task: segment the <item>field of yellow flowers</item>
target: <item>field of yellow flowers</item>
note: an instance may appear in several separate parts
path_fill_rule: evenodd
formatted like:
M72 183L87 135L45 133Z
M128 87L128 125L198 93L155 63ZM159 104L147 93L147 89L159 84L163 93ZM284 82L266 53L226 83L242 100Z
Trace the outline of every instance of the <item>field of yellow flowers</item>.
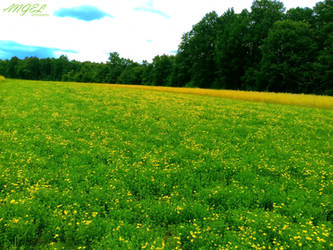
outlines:
M114 84L113 86L124 88L129 88L150 90L175 93L188 94L211 96L232 99L249 101L269 103L283 104L292 105L312 107L318 108L329 109L333 109L333 97L329 96L325 96L297 94L282 93L262 92L249 91L227 90L202 89L200 88L181 88L167 87L155 86L133 85L124 85Z
M284 249L333 249L333 208L333 110L296 106L250 102L211 96L184 94L108 85L7 80L0 84L0 248L5 249Z

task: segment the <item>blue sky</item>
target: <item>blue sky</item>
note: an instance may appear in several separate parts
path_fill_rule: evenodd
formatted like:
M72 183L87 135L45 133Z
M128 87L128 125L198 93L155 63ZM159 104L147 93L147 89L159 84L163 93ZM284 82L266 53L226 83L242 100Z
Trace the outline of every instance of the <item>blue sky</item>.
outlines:
M31 46L22 44L12 41L8 41L0 40L0 59L7 59L15 56L21 59L23 59L30 56L35 56L39 58L45 58L58 57L58 55L69 53L78 53L77 51L67 50L62 50L54 48L50 48L37 46Z
M0 0L0 21L1 25L0 38L0 59L9 58L13 56L23 57L27 56L48 57L57 57L64 53L70 58L82 61L86 60L100 62L106 61L110 52L118 51L122 57L129 58L139 62L143 60L151 61L154 56L164 54L175 54L184 32L188 32L194 24L198 22L207 13L214 10L219 14L234 6L237 13L245 8L249 9L253 0L207 0L203 1L195 0L100 0L96 1L80 0ZM317 1L313 0L296 1L292 0L284 0L283 2L287 8L298 7L313 7ZM24 8L14 13L8 13L8 7L14 3L24 4Z
M112 17L111 15L101 10L94 6L88 5L80 5L82 6L78 6L70 8L61 8L57 10L54 12L54 16L59 17L68 17L75 18L79 20L88 21L98 20L107 17Z

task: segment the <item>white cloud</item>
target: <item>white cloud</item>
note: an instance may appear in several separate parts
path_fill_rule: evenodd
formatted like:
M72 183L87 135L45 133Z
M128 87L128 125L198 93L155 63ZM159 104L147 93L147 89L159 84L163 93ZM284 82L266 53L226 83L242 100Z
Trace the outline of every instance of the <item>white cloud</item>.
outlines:
M0 40L11 40L22 44L79 51L79 54L68 54L70 59L98 61L106 61L110 52L117 51L122 56L138 61L151 60L155 55L177 50L182 34L190 30L193 24L197 23L206 13L214 10L221 14L229 8L234 7L237 13L246 8L250 8L253 0L207 0L203 1L195 0L99 0L94 2L85 0L32 0L28 1L2 0L0 4L0 21L1 25ZM113 16L115 18L108 18L87 22L71 18L59 18L53 16L53 12L61 8L69 8L81 5L93 5ZM34 3L47 4L46 12L51 15L47 17L34 17L27 15L22 16L3 13L3 9L13 3ZM298 7L313 7L317 1L310 0L296 1L286 1L284 3L287 8ZM145 11L135 11L140 7L152 8L162 12L171 17L167 18L162 15Z

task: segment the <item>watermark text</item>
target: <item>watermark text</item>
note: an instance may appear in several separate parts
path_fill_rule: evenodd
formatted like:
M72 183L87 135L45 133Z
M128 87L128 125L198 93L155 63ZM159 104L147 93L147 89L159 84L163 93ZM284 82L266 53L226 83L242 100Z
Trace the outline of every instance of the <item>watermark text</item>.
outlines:
M36 16L49 16L49 14L44 13L45 9L47 8L47 4L37 4L39 3L31 4L18 4L14 3L12 4L6 8L3 9L3 12L8 13L17 14L21 16L27 15Z

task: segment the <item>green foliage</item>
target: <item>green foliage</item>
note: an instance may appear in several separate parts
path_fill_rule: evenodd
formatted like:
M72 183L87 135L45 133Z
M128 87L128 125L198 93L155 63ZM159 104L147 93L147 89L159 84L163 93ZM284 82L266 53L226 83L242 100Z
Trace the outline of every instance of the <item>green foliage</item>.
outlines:
M314 9L316 21L316 25L318 28L317 32L318 36L318 39L321 46L324 46L327 41L329 37L333 32L333 0L326 0L321 2L317 3Z
M4 81L5 79L5 77L1 75L0 76L0 82Z
M317 92L326 94L333 95L332 79L333 73L332 69L333 67L333 0L325 0L325 1L317 3L314 9L316 20L316 27L318 27L316 33L320 50L318 57L315 63L316 74L314 79L317 83Z
M169 78L172 72L173 64L173 57L170 57L166 55L161 55L163 56L158 56L154 57L152 64L151 75L151 82L155 85L169 85L170 80Z
M179 47L179 53L184 55L188 55L187 61L189 68L188 72L191 77L191 81L195 83L197 87L207 88L211 87L214 81L215 77L216 66L215 61L215 46L218 20L218 16L216 12L212 12L205 15L205 16L198 24L194 25L192 30L188 33L183 36L183 40Z
M302 8L296 7L298 8L289 9L286 14L286 17L284 18L291 20L299 22L307 23L308 24L313 25L315 20L314 13L314 11L310 8Z
M117 82L121 83L122 84L132 84L136 85L141 84L144 70L145 70L144 66L137 64L133 64L132 66L128 67L123 71L119 77Z
M261 62L261 66L260 73L262 77L261 82L260 89L265 89L269 91L280 92L284 91L291 92L302 92L309 93L313 89L311 81L313 77L313 61L315 60L316 52L316 45L311 32L310 26L302 22L286 20L277 22L271 30L262 47L263 58Z
M315 64L315 78L317 82L317 92L326 94L327 95L333 95L332 81L333 77L333 33L331 33L329 37L328 37L323 50L321 51L316 63Z
M131 60L122 58L120 57L119 53L115 52L111 53L110 52L109 60L107 64L109 68L106 78L106 81L110 83L117 83L118 81L118 79L123 71L129 66L133 64L133 63Z
M248 27L250 21L248 12L244 11L239 15L235 14L234 10L229 10L222 15L218 30L216 49L217 77L214 87L226 89L242 89L242 84L241 79L245 72L247 66L250 62L248 61L247 56L249 53L249 48L245 47L244 41L246 38Z
M83 249L138 249L142 248L191 249L270 249L331 249L333 244L332 229L333 198L332 137L333 111L293 106L257 103L202 96L130 89L93 84L50 83L16 80L8 80L6 84L0 84L0 246L4 249Z

